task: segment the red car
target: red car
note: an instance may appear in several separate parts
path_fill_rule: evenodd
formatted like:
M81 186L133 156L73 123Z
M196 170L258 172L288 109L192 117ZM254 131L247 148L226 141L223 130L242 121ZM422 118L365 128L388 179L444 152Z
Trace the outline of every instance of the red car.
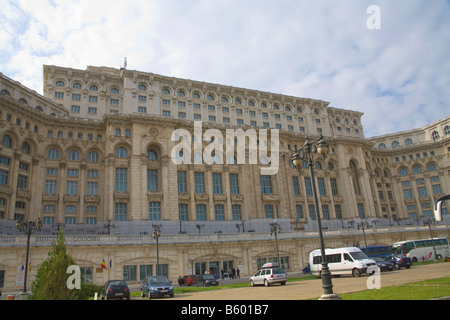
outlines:
M194 275L186 275L188 276L184 276L184 285L188 286L195 285L196 283L196 276Z

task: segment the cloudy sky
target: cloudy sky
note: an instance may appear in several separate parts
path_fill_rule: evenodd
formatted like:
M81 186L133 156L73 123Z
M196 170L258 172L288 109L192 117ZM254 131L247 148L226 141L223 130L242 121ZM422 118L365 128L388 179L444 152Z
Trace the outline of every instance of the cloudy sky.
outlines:
M227 85L328 101L332 107L356 110L364 113L363 122L366 138L421 127L450 115L450 0L444 0L347 0L87 0L0 0L0 72L42 94L43 64L85 69L89 65L121 68L126 56L129 69ZM372 5L379 9L374 11Z

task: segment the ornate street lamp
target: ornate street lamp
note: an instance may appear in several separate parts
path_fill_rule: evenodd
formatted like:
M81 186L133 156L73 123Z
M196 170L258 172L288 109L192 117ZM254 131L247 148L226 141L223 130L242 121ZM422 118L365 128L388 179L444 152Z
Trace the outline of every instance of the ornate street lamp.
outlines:
M295 150L294 154L291 160L295 168L300 172L305 159L309 168L311 179L312 188L314 200L315 215L317 218L318 230L319 234L322 262L322 268L321 275L324 292L320 299L340 299L338 295L333 292L332 288L333 286L329 269L325 253L325 249L321 224L321 219L320 214L314 174L314 153L321 155L323 159L326 159L329 147L321 134L318 138L311 140L307 138L303 146Z
M36 229L40 231L42 228L42 223L39 217L36 221L29 220L27 221L23 221L19 220L16 222L16 226L18 230L23 231L27 238L26 258L25 267L24 284L23 289L23 293L27 293L26 285L27 281L28 265L29 252L30 242L30 238L32 234L36 231Z
M282 231L281 230L280 225L277 223L270 223L270 229L269 234L270 236L274 235L275 237L276 246L277 258L278 265L281 266L280 261L279 251L278 246L277 234Z
M161 235L161 232L160 225L152 225L153 227L153 232L152 236L155 240L156 238L157 259L157 267L156 274L158 277L160 269L159 266L159 244L158 240Z

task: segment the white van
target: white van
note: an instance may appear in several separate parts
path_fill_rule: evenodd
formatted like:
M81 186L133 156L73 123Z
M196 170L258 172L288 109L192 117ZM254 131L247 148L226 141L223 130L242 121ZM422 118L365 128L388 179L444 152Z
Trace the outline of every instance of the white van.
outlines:
M369 258L357 247L344 247L346 248L325 249L325 252L327 259L329 269L332 275L352 275L358 278L361 274L366 273L372 274L377 266L375 261ZM321 256L321 250L318 249L311 252L309 259L310 268L313 275L320 275L322 267L321 264L322 261Z

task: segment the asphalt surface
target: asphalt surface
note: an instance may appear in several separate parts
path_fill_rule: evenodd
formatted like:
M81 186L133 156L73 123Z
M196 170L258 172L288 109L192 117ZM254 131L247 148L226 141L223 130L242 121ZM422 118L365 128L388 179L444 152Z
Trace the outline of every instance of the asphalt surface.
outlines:
M277 285L273 285L269 287L248 287L207 291L179 293L169 300L247 300L302 300L319 298L323 293L321 278L303 281L288 281L285 286ZM378 282L366 275L356 278L350 276L336 277L332 278L334 293L341 294L366 290L368 289L368 284L373 287L379 284L381 287L399 285L406 283L415 282L436 278L446 277L450 277L450 263L446 262L419 266L414 266L409 269L405 269L381 272ZM223 284L234 280L225 280L220 282ZM239 281L243 280L248 282L248 278L243 279L236 279ZM297 275L289 275L292 277Z

